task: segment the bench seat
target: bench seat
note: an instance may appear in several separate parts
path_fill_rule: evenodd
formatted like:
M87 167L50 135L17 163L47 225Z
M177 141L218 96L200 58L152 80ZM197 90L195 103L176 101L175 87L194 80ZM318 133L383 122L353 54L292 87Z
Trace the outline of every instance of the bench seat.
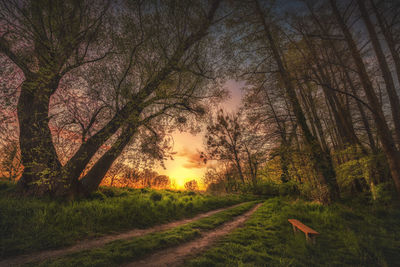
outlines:
M298 231L296 230L298 229L305 233L307 241L311 241L310 240L314 243L315 243L315 236L318 235L319 235L319 233L313 229L305 225L299 221L295 219L288 219L288 221L292 224L294 232Z

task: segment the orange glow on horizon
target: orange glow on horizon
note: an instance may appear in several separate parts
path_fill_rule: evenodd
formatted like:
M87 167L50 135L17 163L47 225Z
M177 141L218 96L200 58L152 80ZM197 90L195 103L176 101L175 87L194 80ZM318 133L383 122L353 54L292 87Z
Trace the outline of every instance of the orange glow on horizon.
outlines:
M199 158L199 151L202 151L203 138L202 134L194 135L184 132L173 132L174 144L174 150L178 153L174 156L174 160L169 160L165 162L166 169L160 168L155 171L165 175L169 176L172 182L175 182L176 187L180 190L184 189L184 184L189 181L195 179L198 184L200 189L204 188L202 181L206 168L205 164L201 164L201 160Z

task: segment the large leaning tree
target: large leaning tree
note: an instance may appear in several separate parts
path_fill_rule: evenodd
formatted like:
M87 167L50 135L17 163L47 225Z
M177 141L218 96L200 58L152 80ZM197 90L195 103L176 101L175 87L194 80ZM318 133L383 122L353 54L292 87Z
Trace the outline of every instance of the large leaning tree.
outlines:
M200 101L214 94L210 87L210 81L213 77L213 70L210 61L212 54L207 43L211 41L217 11L220 4L220 0L200 1L150 1L132 0L128 1L94 0L79 1L75 0L1 0L0 5L0 54L23 75L18 91L17 111L19 128L19 143L24 171L18 183L19 192L26 195L61 197L73 197L87 194L96 189L113 163L128 145L146 131L154 134L153 139L157 142L157 129L171 119L183 123L187 114L201 113ZM60 139L73 140L75 145L66 153L59 147ZM143 149L152 150L152 146L144 144Z

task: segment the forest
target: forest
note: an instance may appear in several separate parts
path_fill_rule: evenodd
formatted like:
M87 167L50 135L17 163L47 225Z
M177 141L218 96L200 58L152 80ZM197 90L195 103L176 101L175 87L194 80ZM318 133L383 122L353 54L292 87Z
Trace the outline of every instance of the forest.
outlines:
M400 15L400 2L394 0L58 0L0 0L0 266L385 266L397 266L400 262Z

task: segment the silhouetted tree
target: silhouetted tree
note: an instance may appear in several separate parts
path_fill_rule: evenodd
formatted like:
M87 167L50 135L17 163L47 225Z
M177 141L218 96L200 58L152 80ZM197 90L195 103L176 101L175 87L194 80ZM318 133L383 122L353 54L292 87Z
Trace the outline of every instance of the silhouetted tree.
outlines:
M199 189L198 184L196 180L191 180L187 182L184 185L185 189L188 191L195 191Z

